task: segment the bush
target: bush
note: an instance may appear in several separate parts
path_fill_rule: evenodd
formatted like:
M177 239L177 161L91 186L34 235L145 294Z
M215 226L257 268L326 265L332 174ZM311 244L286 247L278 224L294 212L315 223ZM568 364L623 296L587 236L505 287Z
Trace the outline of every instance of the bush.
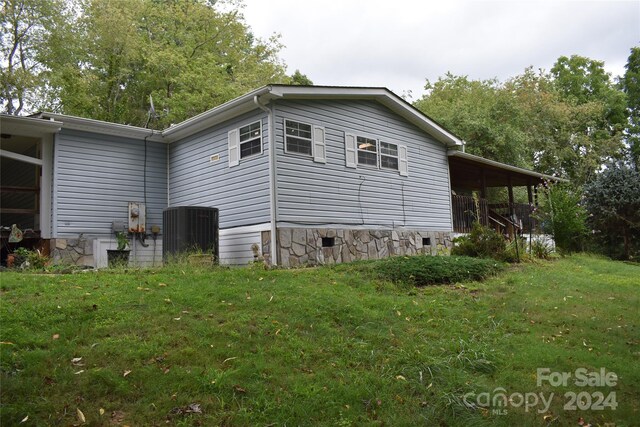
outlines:
M456 255L483 258L493 258L500 261L505 260L506 243L504 238L501 234L490 228L482 226L478 221L473 223L471 232L464 236L457 237L454 241L454 246L451 252L452 255Z
M590 215L588 222L593 229L594 242L613 258L630 259L640 255L640 172L623 165L612 164L596 177L594 181L585 186L585 205Z
M495 274L504 268L504 265L493 260L473 258L464 256L437 256L420 255L416 256L392 257L376 263L375 269L380 278L397 283L406 283L416 286L420 286L443 283L451 283L464 281L481 280Z
M588 234L588 229L586 225L587 213L581 202L581 193L565 184L557 184L548 187L546 191L547 197L542 197L539 205L534 216L539 220L543 232L553 236L556 247L561 254L582 251L584 246L585 239Z

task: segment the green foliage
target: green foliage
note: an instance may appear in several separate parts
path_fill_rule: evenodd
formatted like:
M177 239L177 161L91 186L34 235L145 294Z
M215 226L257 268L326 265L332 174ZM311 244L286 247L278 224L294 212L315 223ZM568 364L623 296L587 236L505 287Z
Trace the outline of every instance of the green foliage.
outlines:
M14 252L15 259L14 260L14 267L32 271L35 270L42 270L48 265L50 258L41 254L39 250L31 250L24 247L18 247Z
M380 261L376 265L376 270L381 278L398 283L403 283L418 286L446 283L452 283L476 280L482 280L502 270L503 266L492 260L480 259L462 256L435 256L419 255L415 256L393 257Z
M210 1L206 0L173 1L165 0L112 1L108 0L64 1L58 0L9 0L2 22L2 51L8 61L2 63L2 99L6 112L18 114L27 100L29 109L50 111L126 124L163 128L193 116L267 83L312 83L307 77L298 71L289 78L285 73L285 66L278 56L282 46L276 34L265 41L255 37L241 15L242 3L237 0ZM156 115L149 114L150 95L153 99Z
M300 71L296 69L294 73L291 77L289 83L295 85L304 85L308 86L313 85L313 83L306 75L301 73Z
M452 255L458 255L470 257L491 258L501 261L506 261L505 257L506 245L505 239L501 234L490 228L486 227L475 221L472 226L471 232L466 235L460 236L454 239L454 246L451 252Z
M543 239L539 238L534 238L531 243L531 255L539 259L550 259L552 252L552 248L548 242Z
M69 16L65 2L61 0L7 0L2 3L0 18L0 49L2 61L0 61L0 103L4 113L17 115L29 108L29 104L34 104L38 102L38 91L46 85L45 73L46 69L47 51L44 46L53 47L62 32L69 30L65 20Z
M567 254L583 250L588 231L586 223L587 213L582 203L582 194L571 186L567 184L548 185L544 192L545 197L540 197L540 203L534 215L540 223L543 232L553 236L558 251L562 254Z
M626 133L627 142L629 146L629 156L631 163L635 165L636 170L640 170L640 47L633 47L627 61L625 73L622 80L622 90L627 94L627 105L629 112L629 120Z
M124 232L116 232L116 238L117 246L116 250L117 250L121 251L126 249L130 244L128 237L128 235Z
M589 214L589 223L595 232L593 236L597 243L604 247L610 256L628 259L638 256L640 252L640 171L634 170L624 165L611 164L588 185L584 189L585 206Z
M552 74L535 72L530 68L503 83L496 80L470 80L465 76L456 76L449 73L434 83L426 82L427 93L413 105L467 141L467 152L499 161L536 170L543 173L567 177L578 186L586 183L607 160L623 156L622 131L626 122L625 94L613 85L601 62L579 57L560 57Z

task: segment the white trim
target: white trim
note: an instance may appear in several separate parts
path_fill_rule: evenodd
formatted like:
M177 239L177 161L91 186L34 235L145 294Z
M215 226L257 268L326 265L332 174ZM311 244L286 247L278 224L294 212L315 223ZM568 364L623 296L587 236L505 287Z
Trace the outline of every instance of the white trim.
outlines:
M52 185L53 165L53 135L47 135L41 139L41 150L42 164L41 171L40 194L40 223L41 237L47 239L52 237L52 229L51 224L52 218L51 214L52 210L52 195L53 189Z
M4 157L22 162L40 166L44 165L42 159L40 159L20 154L5 150L0 149L0 157Z
M52 118L60 122L63 129L83 131L87 132L111 135L131 138L136 139L144 139L146 136L148 141L159 142L168 142L163 139L161 131L156 131L145 128L108 122L97 120L65 115L54 113L40 113L43 118Z
M238 160L239 162L245 159L248 159L262 155L264 151L263 129L262 122L262 118L247 124L239 126L235 130L237 131L238 145ZM241 139L240 129L244 127L250 127L256 123L260 124L259 125L259 137L255 138L251 138L243 142ZM249 155L245 157L242 157L242 145L255 141L257 139L259 139L260 145L260 152ZM230 167L231 165L231 158L230 160Z
M5 114L0 114L0 128L3 134L17 135L31 137L42 137L48 134L56 133L61 130L63 123L53 120L47 120L40 118L18 116L14 116Z
M225 236L235 234L242 232L254 232L269 231L271 223L267 222L265 223L258 224L246 226L233 227L219 230L219 236Z
M301 121L288 118L284 117L283 120L283 132L284 152L285 154L303 157L310 158L314 157L314 144L313 137L314 127L312 124ZM311 154L302 153L289 151L287 147L287 137L290 135L287 135L287 121L291 122L305 125L310 127L311 138L308 139L303 137L297 136L291 136L294 138L305 140L309 142Z

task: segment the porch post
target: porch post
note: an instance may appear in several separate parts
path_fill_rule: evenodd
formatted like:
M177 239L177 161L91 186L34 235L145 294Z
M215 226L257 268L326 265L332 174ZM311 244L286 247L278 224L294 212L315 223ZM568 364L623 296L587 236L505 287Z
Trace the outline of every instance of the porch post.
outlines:
M528 200L529 203L532 207L534 202L533 197L532 186L530 181L529 181L527 186Z
M481 198L486 199L487 195L486 178L485 169L483 168L481 168Z
M511 218L512 222L514 219L515 214L514 209L514 199L512 181L511 175L509 173L508 178L508 187L509 207L509 211Z

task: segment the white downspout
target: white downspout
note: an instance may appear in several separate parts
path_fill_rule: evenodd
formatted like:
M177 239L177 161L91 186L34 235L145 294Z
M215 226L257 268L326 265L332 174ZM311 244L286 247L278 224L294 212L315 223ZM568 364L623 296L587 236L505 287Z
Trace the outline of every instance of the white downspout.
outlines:
M270 194L270 241L271 265L275 266L278 265L278 258L276 241L277 239L276 233L277 229L276 225L277 221L277 204L276 171L276 158L275 129L272 109L260 103L258 95L254 95L254 102L257 106L259 108L267 113L268 117L269 160L269 172Z

